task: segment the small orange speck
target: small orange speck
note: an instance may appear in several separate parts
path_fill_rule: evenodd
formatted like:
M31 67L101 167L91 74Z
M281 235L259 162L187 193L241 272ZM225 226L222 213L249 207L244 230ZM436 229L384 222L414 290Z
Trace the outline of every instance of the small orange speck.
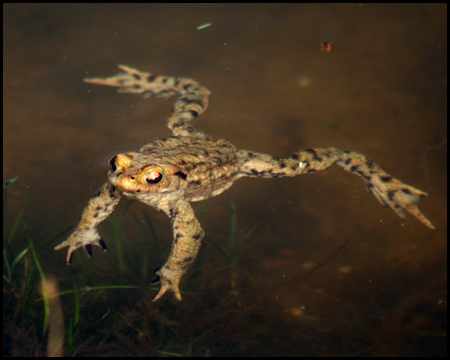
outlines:
M332 48L331 44L327 42L321 42L319 45L319 47L321 51L330 52Z

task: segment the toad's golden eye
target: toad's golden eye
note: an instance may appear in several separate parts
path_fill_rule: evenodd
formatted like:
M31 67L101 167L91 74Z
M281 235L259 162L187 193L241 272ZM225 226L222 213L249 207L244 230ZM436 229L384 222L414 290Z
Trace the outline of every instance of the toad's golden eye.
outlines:
M156 172L151 174L146 178L147 183L151 184L155 184L161 181L163 177L162 173Z

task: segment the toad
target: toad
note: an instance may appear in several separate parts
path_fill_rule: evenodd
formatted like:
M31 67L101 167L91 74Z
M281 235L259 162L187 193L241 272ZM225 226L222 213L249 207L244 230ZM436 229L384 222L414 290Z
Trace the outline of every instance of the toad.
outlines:
M205 111L209 102L210 90L191 79L156 75L120 65L121 72L109 78L85 78L86 83L118 87L120 93L140 94L143 98L156 97L167 99L179 94L166 124L172 132L172 137L155 140L142 147L139 151L118 154L109 161L108 180L88 203L83 212L79 224L69 238L54 248L58 250L69 246L66 262L70 264L74 251L83 246L90 257L93 244L106 251L107 247L97 231L97 226L109 216L122 198L137 200L165 213L171 220L173 231L172 247L167 262L155 271L156 279L152 284L160 284L160 288L153 301L160 299L170 289L177 299L182 300L179 285L183 275L196 258L204 233L189 202L200 201L221 194L240 178L247 177L267 178L288 177L324 171L335 164L362 179L369 193L373 194L381 204L392 209L403 219L408 212L431 229L435 228L417 207L418 200L428 194L403 183L389 174L365 155L354 151L343 151L333 147L302 150L287 158L280 158L247 150L238 149L226 140L214 140L190 122Z

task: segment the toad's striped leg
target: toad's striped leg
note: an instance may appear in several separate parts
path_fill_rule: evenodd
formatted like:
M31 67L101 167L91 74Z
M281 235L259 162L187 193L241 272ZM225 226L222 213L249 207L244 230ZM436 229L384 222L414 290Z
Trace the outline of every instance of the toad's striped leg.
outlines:
M57 250L69 246L67 258L67 263L70 264L72 257L74 251L83 246L90 257L92 254L92 245L99 246L105 251L107 250L106 246L97 231L97 226L109 216L119 202L120 200L120 196L112 186L107 183L102 186L102 187L98 193L89 201L87 206L84 209L79 223L77 227L67 240L66 240L54 248Z
M373 194L382 205L388 206L404 219L407 211L430 229L436 229L418 208L417 204L421 197L428 196L425 192L403 183L390 175L365 155L351 151L344 151L334 148L325 149L312 149L301 151L286 159L280 159L264 154L259 154L243 150L239 151L239 156L248 159L241 168L240 176L261 177L273 177L294 176L307 173L313 173L323 171L335 164L352 173L361 177L366 185L368 192Z
M128 93L141 94L142 98L157 97L168 99L176 95L181 95L174 103L170 117L167 120L167 126L171 129L174 136L205 135L199 129L189 122L204 112L208 106L210 95L210 91L199 83L189 78L174 77L150 74L124 65L118 65L122 72L108 78L88 78L83 80L88 83L118 87L118 93Z
M174 235L171 252L167 261L163 266L155 271L157 279L151 283L154 285L160 283L161 285L160 289L152 301L156 301L162 297L167 290L172 290L176 298L181 302L182 298L179 289L179 285L181 278L189 266L196 258L204 233L199 222L195 216L193 209L188 202L183 199L161 204L161 209L171 218Z

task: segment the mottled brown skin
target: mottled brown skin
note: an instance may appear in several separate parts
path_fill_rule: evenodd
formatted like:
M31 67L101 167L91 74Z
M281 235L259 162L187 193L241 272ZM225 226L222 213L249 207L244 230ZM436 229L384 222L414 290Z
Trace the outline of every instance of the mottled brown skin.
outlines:
M369 192L374 194L380 203L391 208L403 219L408 211L431 230L435 228L417 207L419 199L427 194L394 178L363 154L331 148L303 150L285 159L276 158L269 155L238 149L225 140L213 140L189 122L206 110L210 95L210 91L191 79L152 75L126 66L118 66L123 71L110 78L84 79L88 83L119 87L119 92L141 94L143 98L154 97L169 98L175 95L181 95L174 104L167 126L172 130L173 136L165 139L158 139L142 147L139 151L116 155L110 161L108 180L88 203L76 229L68 239L56 247L56 251L69 245L67 260L69 264L74 251L84 245L88 255L92 254L92 244L106 250L106 246L97 231L97 225L108 217L121 198L135 199L165 212L171 220L174 234L171 252L166 263L155 272L157 278L152 284L161 283L161 288L152 301L159 300L167 290L171 289L177 299L182 300L179 288L180 279L197 255L204 233L190 205L189 201L199 201L222 193L241 177L258 177L269 178L291 176L322 171L335 164L362 178Z

